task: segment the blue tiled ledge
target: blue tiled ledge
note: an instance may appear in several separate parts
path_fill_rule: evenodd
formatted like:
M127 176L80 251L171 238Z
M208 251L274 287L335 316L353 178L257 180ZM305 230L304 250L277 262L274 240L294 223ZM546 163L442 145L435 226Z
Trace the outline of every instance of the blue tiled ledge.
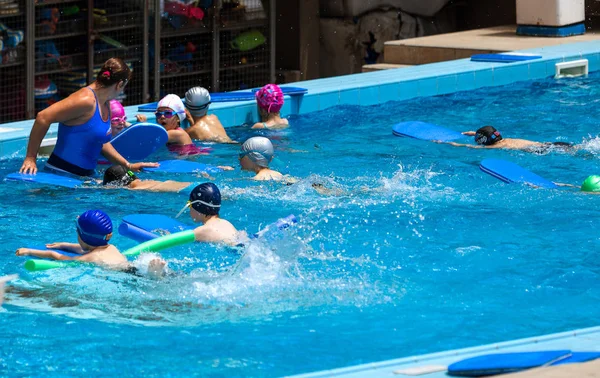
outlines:
M397 100L405 100L420 97L440 95L486 87L504 85L520 81L543 79L555 75L555 63L580 59L588 59L590 72L600 70L600 41L592 41L533 49L523 51L542 55L542 59L511 63L495 63L475 62L465 59L404 68L365 73L294 83L290 85L308 88L308 94L291 98L286 96L286 102L282 110L282 115L303 114L326 109L338 105L372 105ZM258 112L254 101L215 103L211 105L210 112L217 115L226 127L252 123L258 121ZM0 125L2 127L19 129L18 131L0 132L0 156L4 157L23 152L33 121L29 120ZM126 111L132 122L138 105L126 107ZM56 126L50 128L49 137L56 134Z
M366 364L338 369L321 371L297 376L294 378L314 378L337 377L352 378L407 377L407 375L395 375L394 371L424 366L447 366L455 362L468 358L484 354L520 352L552 350L595 351L600 351L600 327L589 328L554 334L517 340L494 344L448 351ZM445 371L440 371L427 374L419 375L425 378L449 378Z

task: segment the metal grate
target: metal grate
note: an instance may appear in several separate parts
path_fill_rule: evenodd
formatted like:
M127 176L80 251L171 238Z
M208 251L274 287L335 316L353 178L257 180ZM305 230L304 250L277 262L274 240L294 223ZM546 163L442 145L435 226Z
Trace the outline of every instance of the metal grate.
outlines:
M86 83L87 54L88 50L87 33L87 1L38 1L35 6L35 101L35 111L39 112L55 102L67 96ZM72 72L72 77L67 76Z
M0 3L0 88L2 88L3 93L0 99L0 122L7 122L25 118L26 105L25 88L24 89L26 67L25 62L26 49L25 48L25 39L26 17L25 0L8 0Z
M269 19L269 1L253 0L223 0L218 11L220 23L219 28L220 53L219 62L219 91L228 91L262 86L271 81L271 52L273 41L271 41Z
M94 74L90 81L95 78L102 64L111 57L119 57L125 61L133 72L132 81L127 85L121 100L125 105L145 102L145 96L143 83L144 35L144 8L145 2L141 0L131 0L127 1L117 0L95 0L94 5L92 26L93 46L94 51L93 58L93 68Z

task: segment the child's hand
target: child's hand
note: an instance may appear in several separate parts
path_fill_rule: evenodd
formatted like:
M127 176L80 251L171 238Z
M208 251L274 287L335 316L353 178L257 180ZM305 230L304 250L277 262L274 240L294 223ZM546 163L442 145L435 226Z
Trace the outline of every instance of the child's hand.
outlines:
M186 118L190 124L191 125L193 126L195 122L193 117L190 112L189 112L187 108L185 110Z
M29 255L29 248L18 248L16 252L16 256L25 256Z
M217 166L217 168L219 168L225 171L229 171L234 170L234 168L230 166Z
M137 121L140 122L145 122L147 121L147 117L146 115L138 114L136 116Z

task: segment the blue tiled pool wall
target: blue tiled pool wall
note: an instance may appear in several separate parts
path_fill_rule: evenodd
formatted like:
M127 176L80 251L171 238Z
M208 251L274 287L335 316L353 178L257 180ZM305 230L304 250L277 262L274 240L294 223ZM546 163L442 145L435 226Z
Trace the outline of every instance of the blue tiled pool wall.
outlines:
M282 116L297 115L323 110L338 105L355 105L368 106L393 101L408 100L414 98L450 94L455 92L472 90L485 87L506 85L521 81L545 79L554 76L556 63L581 59L588 59L590 72L600 70L600 41L593 41L526 50L524 52L542 54L542 59L512 63L495 63L475 62L465 59L404 68L379 71L294 83L290 85L308 88L308 93L302 96L286 97L286 101L281 111ZM258 110L254 101L215 103L211 105L210 113L217 115L225 127L236 126L258 122ZM28 120L2 125L3 127L20 128L18 132L0 133L0 157L6 157L23 153L33 121ZM134 121L138 105L125 107L130 122ZM56 125L51 126L48 137L56 134Z

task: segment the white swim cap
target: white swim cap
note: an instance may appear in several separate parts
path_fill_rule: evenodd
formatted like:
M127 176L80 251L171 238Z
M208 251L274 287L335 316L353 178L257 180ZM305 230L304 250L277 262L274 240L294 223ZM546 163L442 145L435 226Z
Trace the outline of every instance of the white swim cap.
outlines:
M183 103L179 96L173 94L169 94L163 98L158 102L157 108L166 107L171 109L176 112L179 118L181 123L186 119L185 108Z
M272 159L274 152L273 146L271 142L268 138L264 137L252 137L244 142L241 148L240 158L247 156L252 161L258 165L266 168Z
M207 114L208 108L211 102L210 94L207 89L197 86L199 87L194 87L187 91L185 95L185 105L193 116L203 117Z

